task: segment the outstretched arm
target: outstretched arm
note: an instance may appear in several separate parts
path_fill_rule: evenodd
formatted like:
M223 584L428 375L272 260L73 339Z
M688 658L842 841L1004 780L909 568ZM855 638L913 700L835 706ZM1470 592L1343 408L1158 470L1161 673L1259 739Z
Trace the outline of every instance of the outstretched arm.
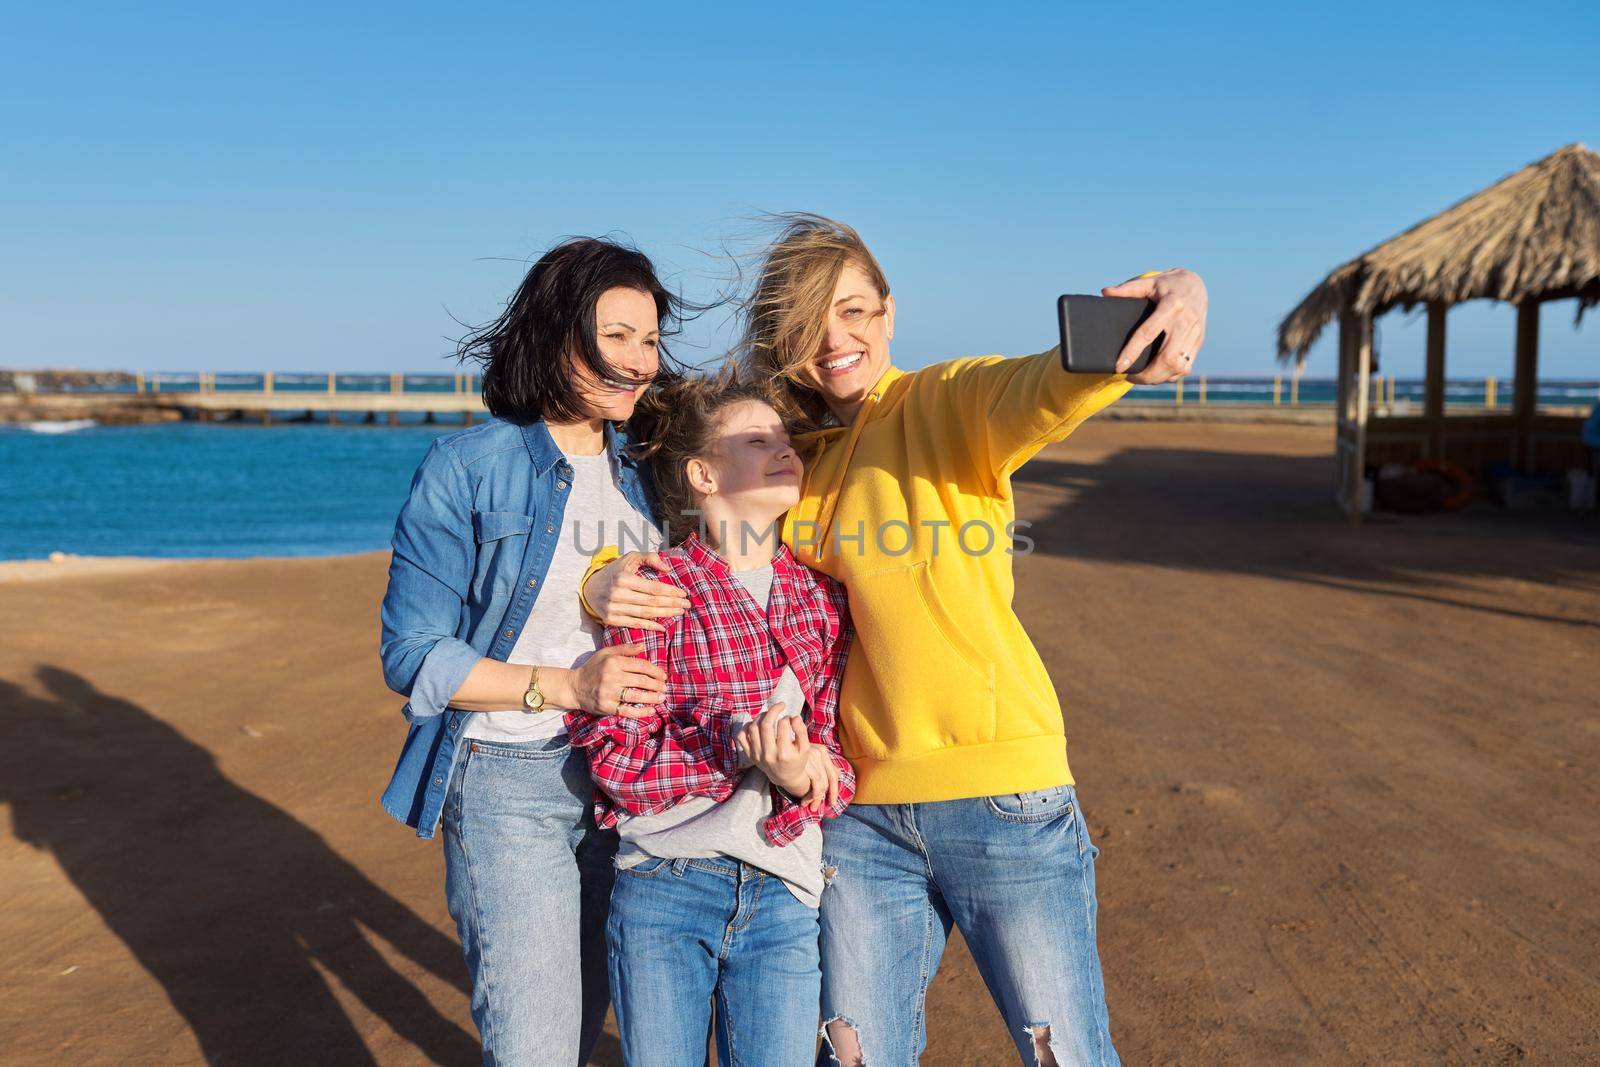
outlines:
M947 367L937 389L925 395L921 402L931 407L930 416L957 420L977 471L993 492L1044 445L1064 439L1086 420L1124 395L1132 385L1171 381L1189 373L1205 332L1206 291L1198 275L1182 269L1146 275L1103 290L1104 295L1156 299L1156 311L1131 337L1117 364L1127 368L1158 335L1166 333L1162 347L1146 369L1134 375L1071 374L1061 366L1059 347L1031 356L1013 358L991 357L957 361Z

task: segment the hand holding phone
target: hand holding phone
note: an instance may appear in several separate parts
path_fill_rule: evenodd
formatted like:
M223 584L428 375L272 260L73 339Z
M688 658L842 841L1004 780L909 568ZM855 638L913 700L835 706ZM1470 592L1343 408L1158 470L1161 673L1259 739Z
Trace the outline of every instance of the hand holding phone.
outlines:
M1062 295L1058 300L1061 357L1064 369L1072 373L1115 374L1117 358L1132 334L1155 310L1156 301L1148 299L1078 295ZM1126 371L1131 374L1145 370L1167 336L1162 332Z

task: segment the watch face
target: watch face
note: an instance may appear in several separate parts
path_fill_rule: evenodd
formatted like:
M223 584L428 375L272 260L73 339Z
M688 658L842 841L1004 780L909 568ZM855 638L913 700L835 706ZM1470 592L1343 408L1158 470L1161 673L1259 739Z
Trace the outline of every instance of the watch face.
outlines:
M541 710L545 702L543 695L536 690L530 690L524 694L524 702L528 709L534 711Z

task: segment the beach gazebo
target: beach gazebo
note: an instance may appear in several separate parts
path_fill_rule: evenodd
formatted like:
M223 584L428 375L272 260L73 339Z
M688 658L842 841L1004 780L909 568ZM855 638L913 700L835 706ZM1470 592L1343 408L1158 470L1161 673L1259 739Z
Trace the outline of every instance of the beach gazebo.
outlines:
M1573 143L1531 164L1335 269L1279 324L1279 359L1302 365L1308 350L1329 321L1338 319L1337 499L1352 515L1359 516L1362 480L1368 465L1429 459L1453 463L1481 482L1487 465L1498 460L1527 473L1549 473L1589 465L1580 438L1582 415L1539 413L1537 405L1539 310L1543 301L1577 299L1579 315L1600 300L1600 154ZM1451 306L1474 298L1501 301L1517 306L1513 390L1509 414L1490 406L1445 414L1446 314ZM1377 370L1373 323L1385 311L1427 307L1426 383L1421 414L1376 407L1371 401L1373 375Z

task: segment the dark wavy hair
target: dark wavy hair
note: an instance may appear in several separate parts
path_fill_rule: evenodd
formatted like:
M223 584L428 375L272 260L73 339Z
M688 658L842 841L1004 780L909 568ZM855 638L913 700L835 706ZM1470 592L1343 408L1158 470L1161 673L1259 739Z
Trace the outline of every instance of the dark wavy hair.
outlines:
M617 286L639 290L654 298L662 338L658 378L674 378L682 373L667 352L664 338L679 331L683 322L704 309L665 289L648 257L635 249L612 240L576 236L549 248L533 265L499 317L459 341L458 359L481 364L484 404L493 415L521 425L536 421L573 422L589 417L572 371L579 360L602 382L634 388L647 382L608 364L596 340L596 305L602 294Z

